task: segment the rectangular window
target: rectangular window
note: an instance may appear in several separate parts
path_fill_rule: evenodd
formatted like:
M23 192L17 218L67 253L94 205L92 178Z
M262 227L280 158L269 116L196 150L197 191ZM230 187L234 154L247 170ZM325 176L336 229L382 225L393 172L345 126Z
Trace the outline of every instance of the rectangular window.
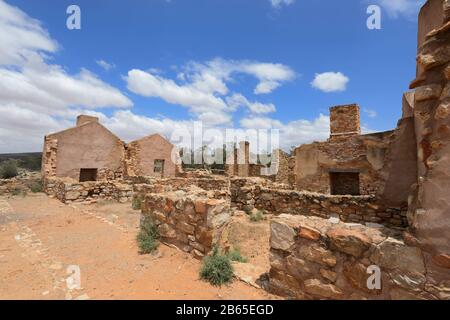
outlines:
M81 169L80 170L80 178L79 180L80 182L95 181L97 180L97 169L91 169L83 168Z

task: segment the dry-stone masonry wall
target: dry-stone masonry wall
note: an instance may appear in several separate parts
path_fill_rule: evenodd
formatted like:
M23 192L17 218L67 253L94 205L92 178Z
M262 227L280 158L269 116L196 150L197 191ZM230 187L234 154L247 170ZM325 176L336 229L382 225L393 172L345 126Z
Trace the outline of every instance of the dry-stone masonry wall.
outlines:
M296 215L315 216L324 218L337 217L342 221L347 222L370 223L376 223L394 227L407 227L407 208L386 208L381 205L375 196L336 196L291 190L276 189L270 186L266 187L253 184L251 180L239 179L235 179L232 183L232 205L240 209L248 212L255 208L266 212L272 214L278 215L284 213Z
M196 258L201 258L209 252L212 248L213 244L217 242L224 227L230 219L231 212L228 200L211 199L200 194L194 193L185 193L184 190L160 194L147 194L142 205L142 213L144 217L149 217L156 223L162 241L176 246L182 250L191 254Z
M299 299L331 299L335 300L348 299L450 299L449 292L444 290L445 284L429 282L422 252L419 248L406 244L400 233L384 228L371 228L357 224L334 223L321 218L287 215L280 215L271 221L270 260L271 266L269 288L273 293ZM369 279L373 272L369 267L378 268L380 272L381 287L377 288L375 278Z
M154 179L144 178L139 180L134 180L133 190L136 197L143 199L146 194L151 193L160 193L174 191L183 191L188 192L195 188L199 188L205 191L204 194L208 194L209 198L220 199L230 199L230 183L229 179L223 178L181 178L159 179Z
M61 179L54 178L45 180L44 184L44 188L47 194L55 197L64 203L81 202L92 202L100 199L111 200L115 200L124 203L128 201L131 201L133 194L132 186L120 181L106 181L84 182L78 183L68 182Z

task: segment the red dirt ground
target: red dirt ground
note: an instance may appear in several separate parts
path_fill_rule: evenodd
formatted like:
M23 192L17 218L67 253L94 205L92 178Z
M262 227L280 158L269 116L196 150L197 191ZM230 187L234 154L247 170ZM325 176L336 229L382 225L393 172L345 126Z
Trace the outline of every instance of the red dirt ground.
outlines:
M220 288L214 287L200 280L198 274L201 262L176 249L161 244L156 255L139 255L135 239L139 223L139 213L131 209L129 204L101 203L93 205L67 206L42 194L37 194L24 197L0 198L0 299L268 299L275 298L263 291L236 280L231 284ZM70 264L80 266L81 276L81 289L70 290L66 284L67 268Z

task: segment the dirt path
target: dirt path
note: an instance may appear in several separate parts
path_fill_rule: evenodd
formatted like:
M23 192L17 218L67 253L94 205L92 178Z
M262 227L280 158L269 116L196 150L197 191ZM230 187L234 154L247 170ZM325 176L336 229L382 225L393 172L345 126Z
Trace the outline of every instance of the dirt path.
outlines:
M201 262L192 259L189 255L161 244L158 255L139 255L135 240L139 222L139 214L130 209L129 205L111 204L106 203L87 206L68 206L41 194L24 197L0 198L0 299L267 299L271 298L267 293L236 280L231 285L220 288L213 287L197 278ZM67 282L68 268L74 270L76 276L78 266L80 272L81 288L69 289ZM68 285L77 284L76 280Z

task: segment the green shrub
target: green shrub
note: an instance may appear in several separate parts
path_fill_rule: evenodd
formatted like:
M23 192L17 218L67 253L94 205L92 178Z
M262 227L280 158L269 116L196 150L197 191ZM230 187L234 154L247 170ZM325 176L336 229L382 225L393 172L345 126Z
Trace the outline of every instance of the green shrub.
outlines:
M137 240L141 255L142 254L148 254L153 252L158 246L158 240L159 236L157 228L152 219L146 218L141 224L141 230L137 236Z
M31 171L40 171L41 169L42 161L42 157L39 155L29 155L31 156L27 156L19 161L19 166L22 168L24 168Z
M234 273L232 265L229 257L220 253L218 247L215 245L212 255L205 257L203 261L202 267L200 271L200 275L201 279L209 282L215 286L219 286L229 282L231 282Z
M250 221L254 222L258 222L264 219L264 216L262 212L261 211L257 211L257 212L251 214L250 217Z
M142 206L142 199L138 197L134 197L132 201L132 206L133 210L140 210Z
M11 190L11 194L14 196L18 196L18 195L22 194L22 190L19 188L15 188Z
M33 182L30 186L30 189L32 193L36 193L43 192L43 184L41 180Z
M242 255L239 249L234 249L234 248L230 251L229 251L227 255L230 260L233 261L244 263L248 262L248 258Z
M3 179L10 179L17 176L18 174L17 166L15 161L9 160L11 161L6 161L1 164L0 169L0 177Z

